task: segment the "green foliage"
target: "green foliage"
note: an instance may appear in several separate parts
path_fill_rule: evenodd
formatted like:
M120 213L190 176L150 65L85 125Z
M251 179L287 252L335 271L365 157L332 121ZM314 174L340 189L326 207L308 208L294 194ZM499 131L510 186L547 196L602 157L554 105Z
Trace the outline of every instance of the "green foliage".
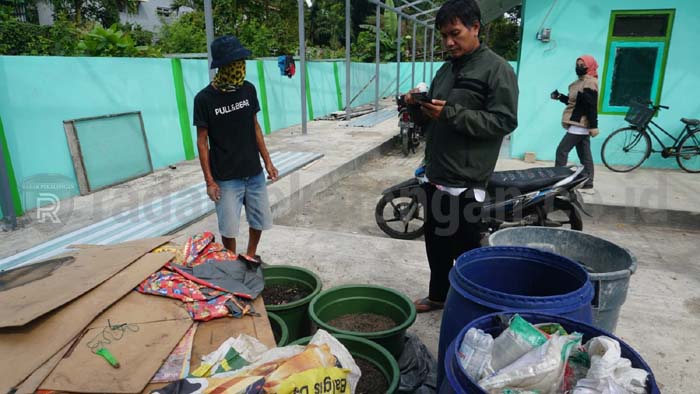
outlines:
M19 21L15 19L10 19L0 23L0 54L5 55L39 55L48 52L51 44L47 37L46 28L41 26Z
M143 29L140 25L136 24L127 23L125 24L120 24L120 29L128 33L134 41L137 46L145 46L152 45L154 41L155 37L155 33Z
M367 62L374 62L376 58L376 25L361 25L362 30L359 34L357 39L352 48L353 60ZM396 31L391 35L383 29L380 32L380 54L382 62L393 61L396 59ZM408 40L404 38L404 44Z
M54 8L54 13L62 18L70 20L79 26L90 24L90 22L97 22L105 26L110 26L115 23L119 23L119 12L125 12L136 13L138 10L138 0L50 0Z
M207 51L204 16L202 11L194 11L181 16L169 25L165 24L162 27L158 35L158 42L157 47L164 53L202 53Z
M310 41L314 44L320 47L329 47L332 49L337 49L343 46L340 39L344 39L345 31L345 6L344 2L329 0L318 0L314 2L310 12L309 19Z
M517 60L519 50L520 40L521 6L516 6L509 10L502 16L490 22L483 27L481 34L482 41L486 43L492 50L507 60L512 61Z
M398 20L398 14L384 10L383 13L383 18L382 23L384 27L385 32L392 37L396 37L397 32ZM386 4L391 7L394 7L394 4L393 0L386 0Z
M249 49L253 52L253 57L276 56L284 53L277 39L273 30L265 24L254 20L253 20L241 26L239 30L238 37L245 45Z
M97 23L90 31L86 33L77 45L78 50L82 55L93 56L150 57L157 56L159 53L151 48L143 46L136 46L135 43L128 33L120 30L116 24L106 29Z
M47 35L47 39L51 42L49 52L44 54L59 56L74 56L78 54L77 46L81 36L82 32L76 28L72 22L62 19L60 19L55 21L53 25L49 27L46 27Z

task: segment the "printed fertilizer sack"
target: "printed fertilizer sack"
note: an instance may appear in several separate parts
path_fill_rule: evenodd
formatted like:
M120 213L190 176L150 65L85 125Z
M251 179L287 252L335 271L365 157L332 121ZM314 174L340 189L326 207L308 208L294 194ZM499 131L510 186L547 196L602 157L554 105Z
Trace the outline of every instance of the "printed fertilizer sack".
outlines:
M242 335L224 342L220 348L204 357L202 365L194 371L202 376L194 376L174 382L163 388L152 392L152 394L210 394L223 392L230 393L263 394L322 394L326 393L349 394L354 392L360 377L360 370L348 351L339 341L323 330L319 330L314 336L308 346L290 346L267 350L257 339Z

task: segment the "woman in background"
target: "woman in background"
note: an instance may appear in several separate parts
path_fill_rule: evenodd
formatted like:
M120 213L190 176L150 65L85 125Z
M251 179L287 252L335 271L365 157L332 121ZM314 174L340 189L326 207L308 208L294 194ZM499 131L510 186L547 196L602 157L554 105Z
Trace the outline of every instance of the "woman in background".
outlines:
M551 94L551 98L566 104L562 118L562 125L567 131L556 150L556 166L566 166L569 153L575 146L579 159L583 165L589 179L579 190L584 193L593 194L594 167L590 145L590 137L595 137L598 133L597 111L598 91L598 76L597 71L598 65L595 59L589 55L583 55L576 60L576 66L575 70L578 77L573 83L569 85L568 96L555 91Z

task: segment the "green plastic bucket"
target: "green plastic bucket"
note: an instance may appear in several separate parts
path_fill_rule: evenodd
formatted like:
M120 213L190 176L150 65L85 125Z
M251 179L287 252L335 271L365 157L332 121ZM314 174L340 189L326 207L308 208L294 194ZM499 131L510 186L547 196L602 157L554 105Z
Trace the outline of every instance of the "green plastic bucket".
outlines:
M264 276L266 285L296 285L307 289L311 294L299 300L283 305L265 305L266 310L275 314L283 320L287 327L289 341L293 341L299 338L310 335L311 327L308 312L308 306L312 299L321 291L322 285L320 278L312 272L306 269L294 266L280 265L273 265L263 269Z
M274 335L276 339L278 347L282 347L286 346L289 341L289 334L287 326L283 319L277 315L271 312L267 312L268 318Z
M373 342L356 336L340 334L331 334L343 344L355 359L360 358L370 363L382 373L386 379L388 384L387 394L392 394L397 392L400 380L400 372L398 364L396 360L387 350ZM306 346L310 341L311 337L304 337L290 344Z
M405 331L414 323L416 316L416 310L411 300L398 291L385 287L369 285L345 285L326 290L317 295L311 302L309 306L309 315L315 325L333 334L343 334L359 337L370 340L384 347L397 359L403 351ZM389 317L397 324L393 329L368 333L342 330L326 323L342 315L360 313L371 313Z

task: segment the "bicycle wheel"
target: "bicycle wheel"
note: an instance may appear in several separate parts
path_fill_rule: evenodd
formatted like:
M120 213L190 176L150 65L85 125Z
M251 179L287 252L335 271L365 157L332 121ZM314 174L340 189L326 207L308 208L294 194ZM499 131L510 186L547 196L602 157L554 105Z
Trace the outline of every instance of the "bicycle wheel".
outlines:
M605 166L612 171L617 172L628 172L633 170L640 166L648 157L651 151L651 142L647 132L642 132L632 127L627 127L615 131L606 138L601 150L601 157Z
M678 156L676 158L680 167L687 172L692 173L700 173L700 130L696 130L687 135L679 144Z

